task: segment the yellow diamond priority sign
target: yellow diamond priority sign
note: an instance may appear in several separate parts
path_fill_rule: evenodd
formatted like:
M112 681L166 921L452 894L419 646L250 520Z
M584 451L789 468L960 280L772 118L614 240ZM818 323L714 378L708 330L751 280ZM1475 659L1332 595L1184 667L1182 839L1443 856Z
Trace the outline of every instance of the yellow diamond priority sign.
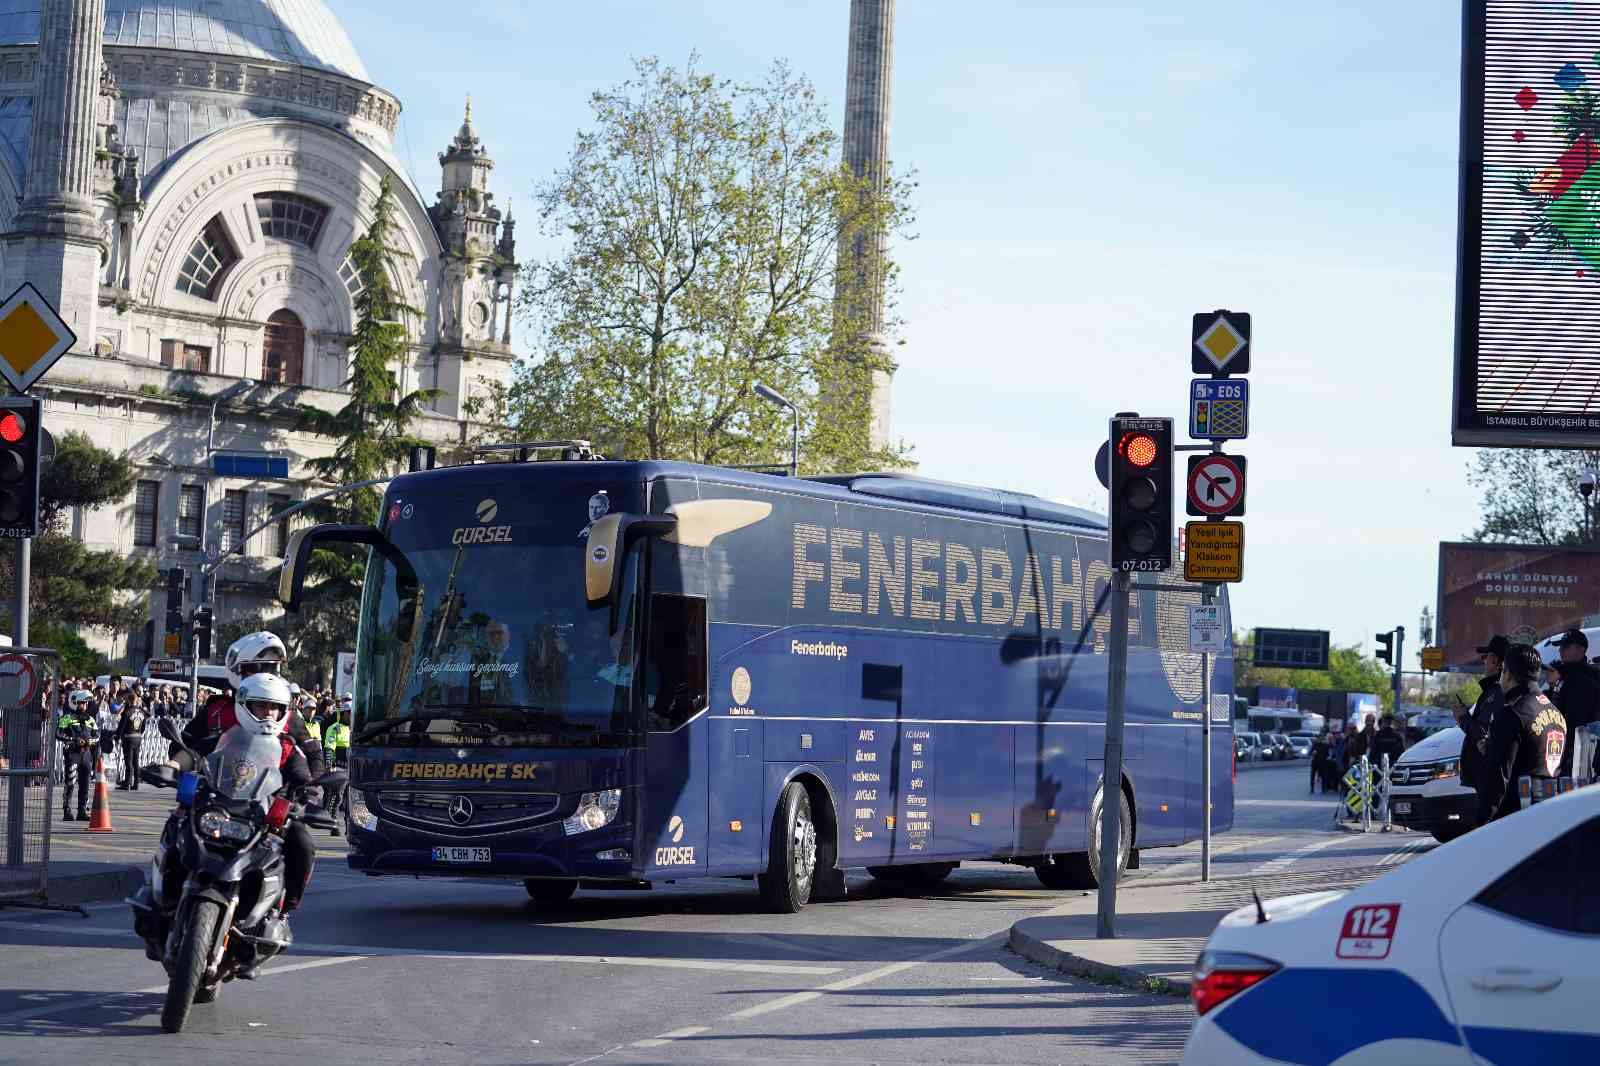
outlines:
M0 307L0 375L17 393L24 393L40 378L76 343L77 337L46 299L30 284L24 282Z
M1193 372L1218 376L1247 373L1250 368L1251 317L1248 313L1219 310L1194 315L1192 329L1193 350L1191 363Z

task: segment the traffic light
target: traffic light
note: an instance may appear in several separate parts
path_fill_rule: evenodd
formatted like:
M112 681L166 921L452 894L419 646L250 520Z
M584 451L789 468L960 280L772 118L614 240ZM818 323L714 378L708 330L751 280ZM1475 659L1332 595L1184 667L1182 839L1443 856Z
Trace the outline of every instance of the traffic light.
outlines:
M1379 642L1376 651L1376 657L1381 660L1392 665L1394 664L1394 647L1395 633L1391 632L1377 634L1375 639Z
M208 605L195 608L194 617L194 654L197 660L210 660L212 649L213 610Z
M1168 418L1145 418L1121 414L1111 419L1109 443L1111 566L1118 571L1166 571L1172 564L1173 516L1173 421Z
M41 424L42 401L25 395L0 398L0 538L15 539L34 537L37 532L42 429Z

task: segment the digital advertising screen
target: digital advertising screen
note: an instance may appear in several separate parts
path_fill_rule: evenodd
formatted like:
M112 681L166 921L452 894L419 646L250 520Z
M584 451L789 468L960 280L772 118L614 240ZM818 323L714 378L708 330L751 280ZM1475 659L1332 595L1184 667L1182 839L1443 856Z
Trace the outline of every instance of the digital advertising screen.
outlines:
M1600 141L1600 0L1466 0L1464 9L1459 250L1453 442L1458 445L1600 447Z
M1524 545L1446 542L1439 547L1438 645L1444 648L1446 670L1475 673L1480 667L1477 649L1495 635L1504 635L1516 643L1538 643L1569 628L1584 628L1600 613L1600 551Z

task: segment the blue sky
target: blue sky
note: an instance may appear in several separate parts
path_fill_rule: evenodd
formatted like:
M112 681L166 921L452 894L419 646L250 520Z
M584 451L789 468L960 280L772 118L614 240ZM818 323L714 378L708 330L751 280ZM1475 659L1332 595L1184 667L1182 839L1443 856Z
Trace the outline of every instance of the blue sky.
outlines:
M1479 512L1464 475L1472 453L1450 447L1460 0L1345 0L1333 5L1233 0L1108 3L923 0L898 4L891 152L897 166L917 171L918 238L895 249L903 271L901 368L895 382L893 423L929 476L1007 487L1104 509L1091 461L1112 411L1184 415L1190 314L1224 305L1254 314L1252 438L1232 449L1249 457L1246 578L1234 591L1235 624L1332 628L1336 641L1369 644L1374 631L1406 624L1411 668L1419 610L1435 600L1437 542L1469 532ZM848 1L749 4L723 0L592 0L579 6L509 0L368 4L332 0L375 78L405 104L396 147L426 191L437 187L436 155L459 123L463 95L472 92L478 130L497 161L493 188L527 212L518 239L525 256L539 253L529 190L564 160L593 90L623 80L638 54L679 62L696 49L707 72L752 78L781 56L810 77L842 121Z

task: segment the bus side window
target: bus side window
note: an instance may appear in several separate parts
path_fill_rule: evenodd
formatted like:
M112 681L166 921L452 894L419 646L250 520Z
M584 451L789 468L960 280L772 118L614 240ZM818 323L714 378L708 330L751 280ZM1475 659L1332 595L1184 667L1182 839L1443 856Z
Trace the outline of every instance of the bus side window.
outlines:
M648 730L667 731L679 727L707 706L707 664L706 602L704 598L658 593L652 595L644 696Z

